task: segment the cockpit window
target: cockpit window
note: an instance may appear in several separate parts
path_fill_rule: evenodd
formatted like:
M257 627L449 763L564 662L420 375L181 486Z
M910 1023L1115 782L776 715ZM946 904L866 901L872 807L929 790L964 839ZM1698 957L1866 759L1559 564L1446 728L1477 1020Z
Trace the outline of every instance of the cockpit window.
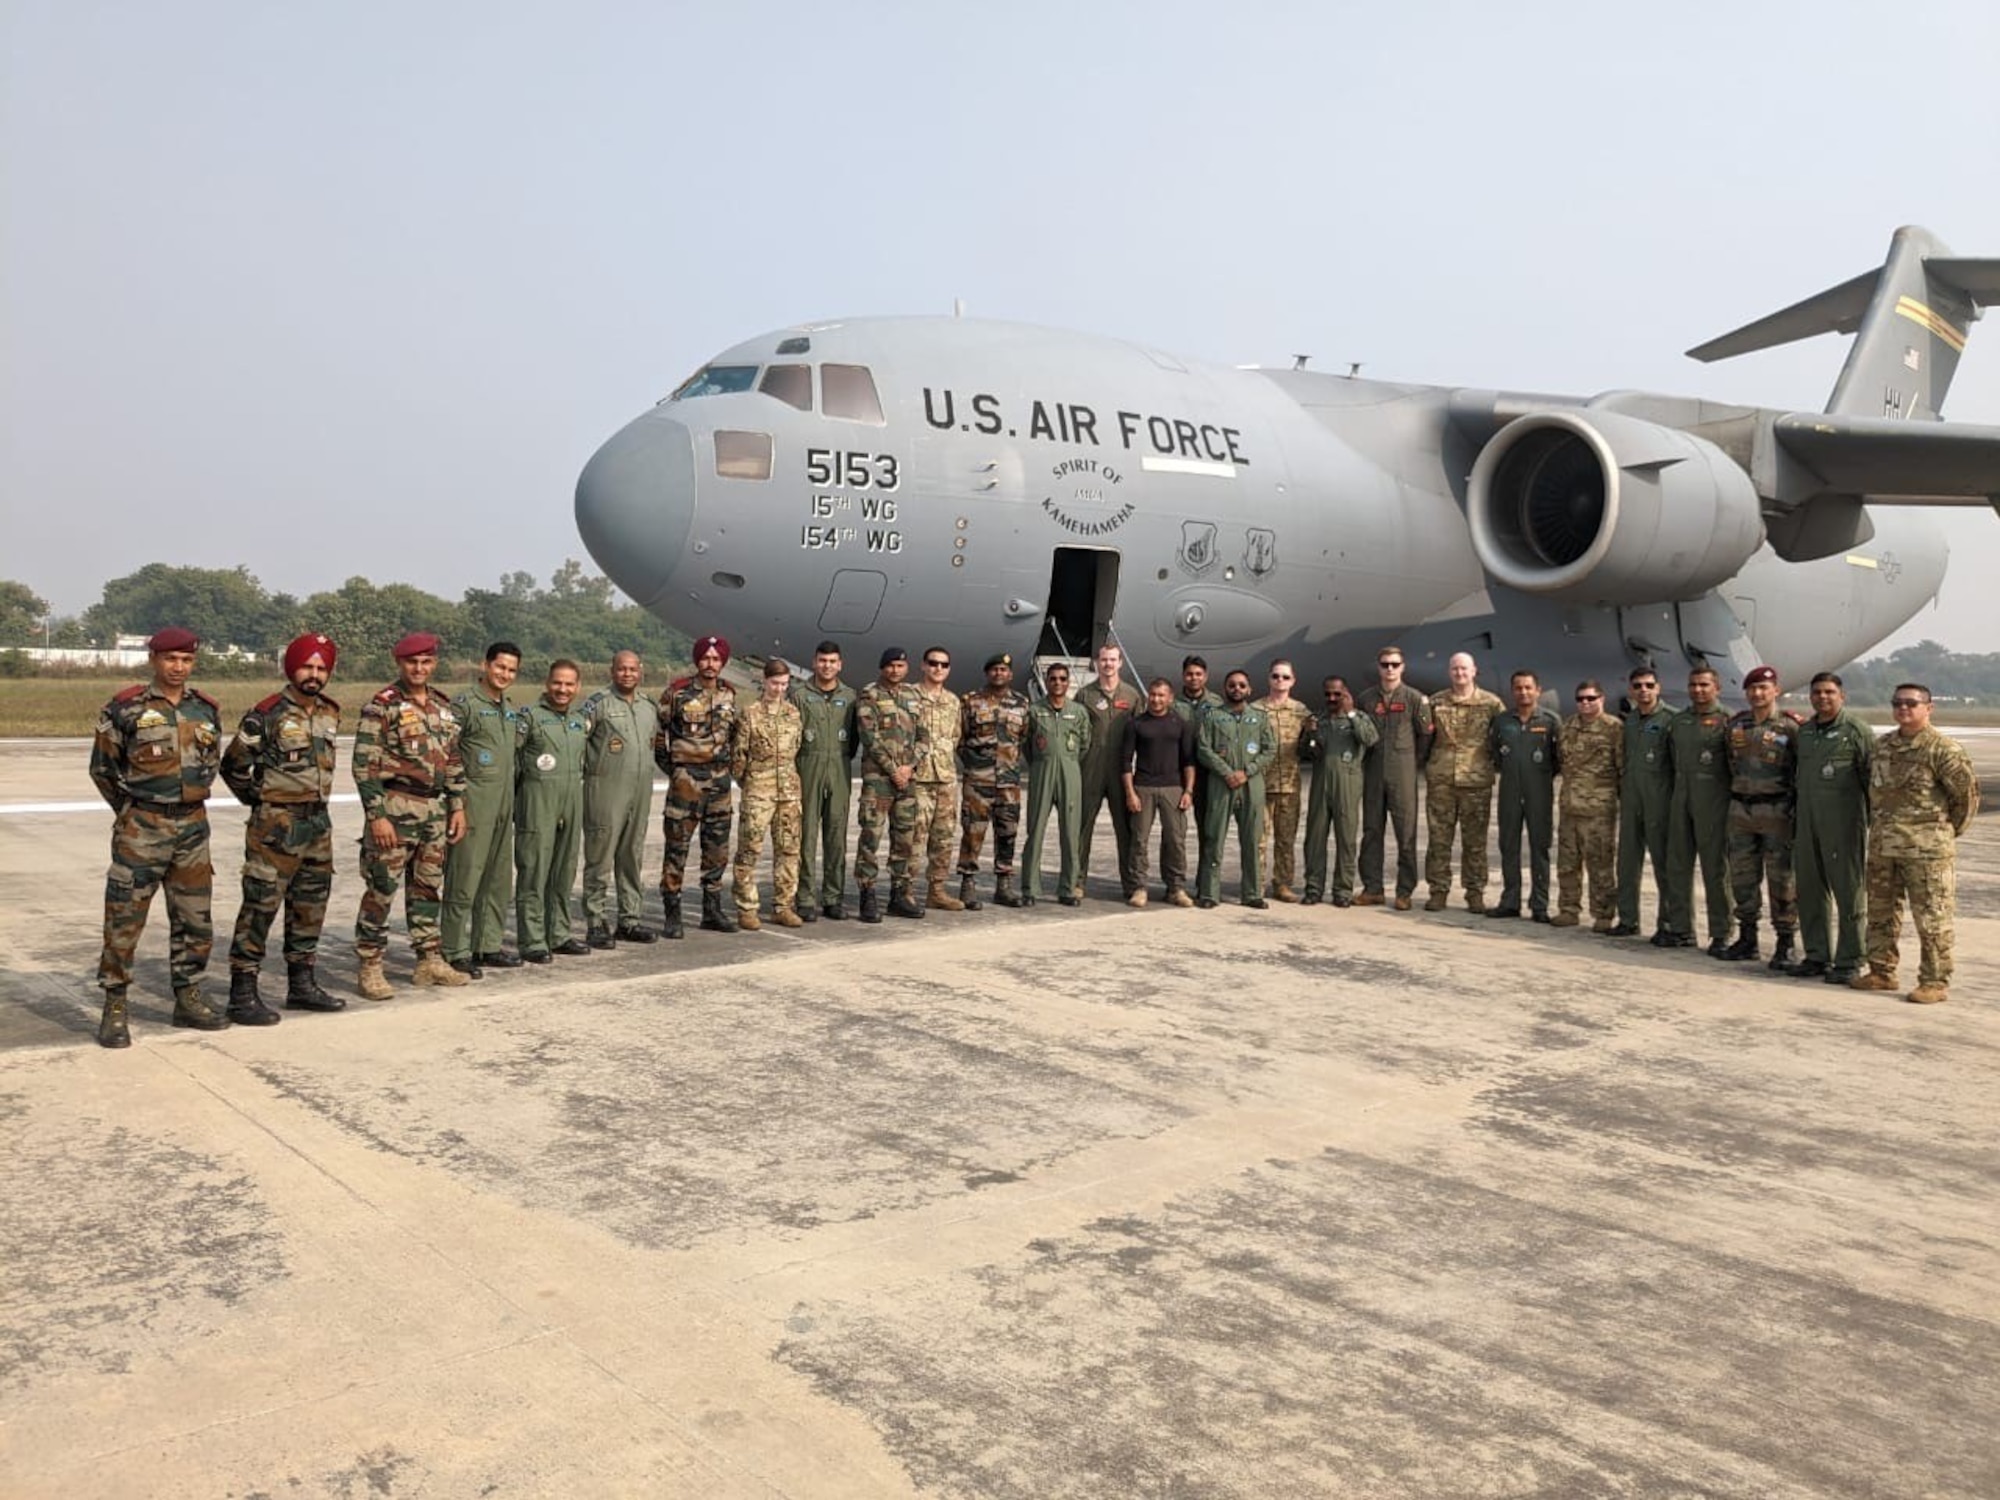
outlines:
M767 480L771 477L773 462L773 444L771 436L765 433L717 429L714 434L715 465L717 476L724 478L751 480Z
M755 383L758 367L754 365L710 365L698 371L673 393L671 400L684 400L713 395L738 393L751 390Z
M758 388L761 392L782 401L798 410L808 412L812 410L812 387L810 366L803 364L778 364L767 367Z
M827 417L861 422L878 426L885 425L881 404L869 369L864 366L828 363L821 366L823 410Z

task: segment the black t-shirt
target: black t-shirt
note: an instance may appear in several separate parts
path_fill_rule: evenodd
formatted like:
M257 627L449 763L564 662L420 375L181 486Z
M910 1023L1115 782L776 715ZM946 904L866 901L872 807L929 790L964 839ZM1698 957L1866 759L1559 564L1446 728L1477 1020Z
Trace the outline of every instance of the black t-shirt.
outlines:
M1195 725L1172 712L1155 717L1149 711L1132 717L1125 729L1120 767L1133 769L1135 787L1180 787L1183 783L1182 769L1195 763Z

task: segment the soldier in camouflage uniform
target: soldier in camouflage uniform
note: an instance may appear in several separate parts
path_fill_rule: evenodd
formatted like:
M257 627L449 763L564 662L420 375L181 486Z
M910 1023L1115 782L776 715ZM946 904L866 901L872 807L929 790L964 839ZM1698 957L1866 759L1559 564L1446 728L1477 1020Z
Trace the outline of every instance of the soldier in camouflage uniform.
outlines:
M588 956L592 945L573 935L571 906L585 817L584 765L592 738L592 725L576 702L582 671L575 661L560 658L551 663L540 700L516 712L514 835L516 933L522 959L531 964L549 963L553 956Z
M801 713L802 742L798 758L802 811L797 914L808 924L822 914L833 920L845 919L844 897L852 762L858 745L856 692L840 678L844 660L837 644L829 639L816 645L811 679L793 684L789 696Z
M719 675L729 659L728 642L711 634L693 643L694 676L674 681L659 702L659 725L653 746L655 763L670 779L663 812L665 842L661 880L666 938L682 938L681 896L690 841L699 825L702 929L730 933L739 925L723 906L723 882L728 866L731 802L730 766L734 755L738 719L735 689Z
M1487 912L1490 918L1518 918L1521 914L1521 837L1524 825L1528 835L1530 876L1528 906L1532 920L1543 923L1549 922L1549 871L1554 828L1555 780L1560 771L1561 720L1553 712L1540 708L1540 682L1533 672L1522 670L1511 674L1512 712L1496 716L1489 727L1490 752L1498 769L1499 841L1503 879L1501 901Z
M891 646L881 654L878 680L861 689L857 703L857 730L862 760L862 781L855 869L860 899L860 921L873 924L882 920L876 889L879 851L885 826L888 832L892 895L889 911L898 917L921 918L924 910L912 897L911 887L917 808L915 771L928 746L928 734L915 687L907 683L908 659L905 649Z
M1486 909L1484 892L1488 876L1487 850L1495 775L1490 738L1492 722L1506 710L1498 696L1476 686L1476 663L1469 653L1460 652L1448 659L1449 689L1429 700L1434 736L1424 771L1428 842L1424 869L1430 894L1424 909L1432 913L1445 910L1451 882L1454 837L1460 844L1460 871L1467 909L1478 914Z
M1759 926L1763 886L1768 883L1776 948L1769 967L1782 971L1791 961L1798 918L1792 850L1799 717L1777 707L1779 685L1775 669L1761 665L1744 676L1744 693L1750 707L1729 719L1727 743L1732 801L1729 823L1730 872L1738 937L1724 953L1732 962L1759 958Z
M1904 683L1896 688L1891 699L1897 727L1877 738L1870 766L1870 846L1867 859L1867 973L1850 981L1853 988L1871 991L1895 990L1903 902L1907 896L1920 944L1919 984L1905 999L1922 1004L1946 1001L1953 968L1953 916L1955 897L1955 840L1964 834L1978 808L1979 790L1970 759L1960 745L1931 728L1931 690L1919 684Z
M1254 702L1270 722L1275 754L1265 774L1265 802L1263 863L1269 877L1269 896L1283 903L1298 902L1296 849L1299 833L1302 785L1299 746L1314 717L1307 705L1292 696L1296 670L1288 659L1277 659L1270 665L1268 694Z
M148 640L153 680L121 690L100 713L90 763L91 779L114 813L111 860L106 879L104 941L98 978L105 997L96 1039L107 1048L129 1047L127 1000L134 954L155 892L164 886L170 927L170 976L175 995L174 1026L219 1030L230 1023L201 996L198 982L210 957L212 869L205 801L218 770L221 748L219 709L214 700L188 684L200 641L190 630L170 626Z
M1718 704L1720 680L1712 668L1693 669L1688 680L1689 707L1675 715L1670 731L1674 777L1669 813L1667 875L1661 891L1662 923L1652 942L1661 947L1691 946L1696 942L1693 911L1694 872L1699 863L1707 914L1708 953L1719 960L1729 948L1732 900L1727 871L1727 822L1730 799L1727 754L1728 715Z
M1028 698L1012 689L1011 655L999 652L985 661L985 687L964 697L958 753L962 774L961 842L959 850L960 900L971 906L980 857L989 825L994 835L995 903L1012 908L1022 904L1014 885L1015 856L1021 818L1023 753L1028 731Z
M1247 671L1233 670L1224 677L1224 706L1205 715L1197 734L1196 756L1202 772L1210 779L1208 855L1198 874L1197 906L1212 910L1220 899L1222 852L1232 820L1238 832L1241 899L1246 908L1265 909L1261 863L1262 826L1264 805L1263 777L1276 753L1271 722L1264 712L1250 704L1251 686Z
M755 871L768 829L771 841L775 924L789 929L803 925L796 908L798 899L801 813L801 779L798 766L803 737L803 715L787 695L791 686L788 663L773 657L764 664L762 694L740 716L731 771L741 790L733 890L739 926L752 932L760 928Z
M951 868L953 837L958 817L957 745L961 729L962 701L946 687L951 663L946 649L933 645L923 652L923 681L916 691L926 731L926 749L917 764L914 779L918 800L917 823L912 836L916 857L923 862L927 893L926 906L951 911L976 909L979 903L955 898L945 886Z
M1558 927L1577 927L1583 906L1585 872L1589 878L1589 903L1595 931L1608 932L1616 923L1617 895L1615 880L1619 793L1623 777L1625 741L1621 720L1605 712L1603 689L1597 681L1586 678L1575 690L1576 713L1564 722L1558 744L1561 772L1557 851L1558 910L1551 923Z
M333 789L341 708L325 691L338 655L336 645L323 634L306 634L291 641L282 657L287 687L263 699L245 714L224 756L220 773L234 795L251 809L246 830L241 901L230 952L231 986L228 1014L234 1024L275 1025L281 1017L262 1000L258 980L268 935L282 900L286 912L284 952L288 973L286 1008L329 1012L343 1009L346 1002L318 987L315 975L316 952L330 894L332 873L332 825L328 801Z
M388 1000L394 992L383 971L389 920L399 883L404 883L406 925L418 960L412 977L418 986L454 987L469 983L469 977L446 962L441 953L440 898L448 848L465 836L464 773L458 750L459 722L447 701L428 686L437 664L438 638L430 633L410 633L393 648L399 679L373 696L362 709L353 750L353 776L367 821L361 841L360 869L364 883L355 928L359 991L365 999Z
M1655 936L1667 947L1664 934L1678 931L1682 916L1673 910L1667 855L1674 772L1671 735L1679 714L1661 701L1658 677L1653 667L1634 668L1627 679L1631 711L1624 718L1624 776L1620 794L1618 856L1618 920L1607 936L1628 937L1640 935L1640 896L1645 859L1651 858L1655 885L1660 894Z
M1091 740L1083 766L1083 787L1080 811L1080 857L1077 885L1079 895L1088 876L1093 839L1101 808L1108 806L1122 896L1128 900L1134 892L1128 872L1131 863L1132 823L1126 807L1119 761L1126 726L1145 705L1146 692L1121 675L1124 657L1120 646L1108 643L1100 648L1095 658L1096 676L1073 696L1091 717Z
M1051 811L1057 816L1059 843L1058 901L1066 907L1080 904L1082 767L1090 744L1091 723L1088 711L1069 697L1070 677L1068 668L1055 664L1044 673L1048 698L1029 707L1027 829L1024 905L1032 905L1042 896L1041 849Z
M1787 971L1798 978L1817 977L1828 983L1844 983L1862 973L1865 916L1865 864L1869 808L1869 771L1875 736L1861 720L1845 710L1843 685L1837 673L1822 671L1811 680L1810 697L1815 714L1798 729L1797 796L1793 851L1803 957ZM1829 915L1838 911L1837 938L1830 937Z
M609 950L620 940L651 944L658 935L643 925L643 852L649 829L654 768L650 752L658 727L658 704L639 690L644 665L637 651L621 650L612 659L612 685L589 696L581 711L589 731L584 763L584 864L583 893L589 943L594 949Z
M1357 697L1357 709L1373 718L1378 732L1378 746L1364 762L1363 833L1358 866L1363 889L1355 901L1356 906L1379 906L1385 903L1384 875L1387 831L1392 825L1398 844L1394 909L1408 912L1418 875L1417 815L1419 774L1430 754L1434 729L1428 698L1404 682L1405 659L1400 647L1389 646L1378 654L1379 684L1365 689Z
M442 917L443 953L451 966L473 979L481 978L484 967L515 968L523 962L517 953L504 949L505 914L512 894L515 763L519 711L506 695L518 674L521 652L511 641L489 644L479 682L452 701L460 727L459 752L466 779L466 836L451 847L447 860Z
M1300 757L1314 767L1306 814L1304 905L1317 904L1323 896L1338 908L1352 907L1356 890L1366 757L1379 740L1375 718L1359 711L1345 679L1332 675L1322 682L1326 711L1309 721L1300 741ZM1333 840L1333 879L1328 880L1328 836Z

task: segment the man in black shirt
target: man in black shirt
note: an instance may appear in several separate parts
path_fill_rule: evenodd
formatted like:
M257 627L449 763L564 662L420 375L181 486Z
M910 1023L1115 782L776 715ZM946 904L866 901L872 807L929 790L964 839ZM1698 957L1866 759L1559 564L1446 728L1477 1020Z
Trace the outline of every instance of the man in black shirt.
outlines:
M1147 904L1147 848L1156 814L1161 826L1161 871L1169 904L1184 907L1194 904L1186 889L1186 814L1193 804L1196 770L1194 721L1174 712L1174 689L1162 676L1149 683L1145 712L1131 717L1124 729L1120 760L1125 806L1133 818L1129 869L1124 873L1132 907Z

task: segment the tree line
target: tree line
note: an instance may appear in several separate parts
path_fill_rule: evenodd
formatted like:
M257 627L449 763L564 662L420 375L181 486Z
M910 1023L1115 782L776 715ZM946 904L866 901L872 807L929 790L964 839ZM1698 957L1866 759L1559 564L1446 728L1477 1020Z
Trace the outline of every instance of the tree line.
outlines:
M48 604L25 583L0 579L0 670L16 676L37 670L17 648L37 646L110 648L120 635L146 635L168 624L184 624L202 634L206 675L266 675L289 641L305 631L322 631L338 642L342 676L393 676L390 647L407 632L426 629L442 637L447 662L477 662L488 641L506 639L521 645L526 670L534 671L555 656L569 656L588 664L605 663L619 649L635 649L652 664L684 660L690 642L647 611L614 597L614 584L569 558L542 585L526 570L506 574L495 589L469 588L456 603L402 582L379 584L360 576L302 599L268 591L247 568L213 569L153 563L105 584L100 600L78 615L51 619ZM258 659L253 663L231 663L224 654L232 646Z

